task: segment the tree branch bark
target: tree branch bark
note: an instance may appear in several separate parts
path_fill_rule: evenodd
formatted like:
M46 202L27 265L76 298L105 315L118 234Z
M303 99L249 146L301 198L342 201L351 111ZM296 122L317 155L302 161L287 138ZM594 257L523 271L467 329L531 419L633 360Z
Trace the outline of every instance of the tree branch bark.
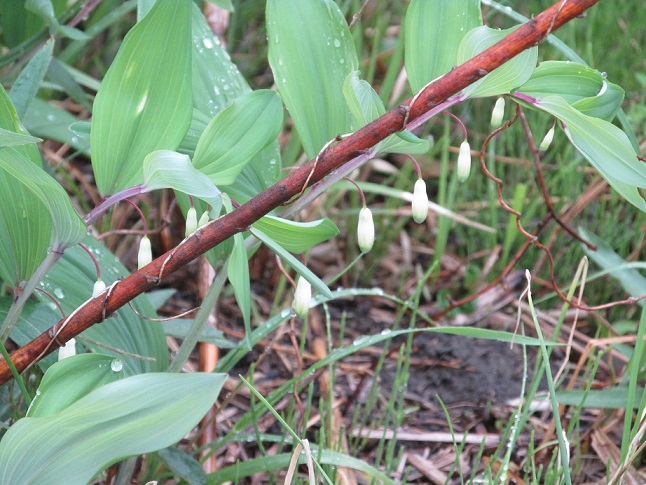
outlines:
M584 12L600 0L560 0L560 1L484 52L425 87L416 97L411 98L319 155L318 161L312 161L290 174L231 213L223 216L199 230L172 250L161 256L145 267L113 286L110 291L88 301L67 318L60 321L52 328L12 354L12 359L18 371L22 371L35 361L54 351L62 344L105 318L142 293L153 287L162 279L235 234L244 231L254 222L300 193L306 183L312 185L362 152L392 134L405 128L404 123L409 123L439 104L481 78L521 52L540 43L553 31ZM0 385L13 377L5 360L0 360ZM54 341L54 328L59 332Z

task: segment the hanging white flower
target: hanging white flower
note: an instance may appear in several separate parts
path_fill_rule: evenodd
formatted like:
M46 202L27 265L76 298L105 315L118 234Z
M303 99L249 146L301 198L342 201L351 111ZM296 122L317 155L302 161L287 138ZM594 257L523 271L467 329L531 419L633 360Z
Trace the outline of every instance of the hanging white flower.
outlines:
M209 215L208 211L204 211L200 218L198 222L197 227L200 228L206 225L209 221Z
M186 218L185 231L185 236L187 237L194 233L198 226L197 216L195 208L191 207L187 212Z
M368 253L373 246L375 238L375 232L373 219L371 209L364 207L360 210L357 231L357 240L360 248L363 253Z
M460 147L457 168L457 174L459 182L464 182L468 177L470 173L471 165L471 155L469 142L465 140L462 143Z
M548 149L552 142L554 137L554 132L555 130L553 125L550 130L547 133L541 143L539 149L541 151L545 151Z
M58 355L58 362L66 358L76 355L75 339L72 338L59 348Z
M97 296L105 290L106 286L105 282L100 278L99 277L95 283L94 283L92 296L93 298Z
M140 269L152 262L152 257L151 242L147 236L143 236L140 242L139 250L138 255L138 269Z
M504 97L500 97L496 102L494 108L492 112L491 121L491 126L495 129L501 126L504 115L505 107L505 101Z
M414 186L412 205L412 216L414 221L421 224L426 220L428 212L428 203L429 201L426 189L426 185L424 180L420 178L416 182Z
M301 318L305 318L309 311L312 294L311 285L306 279L299 275L297 282L292 306L297 315Z

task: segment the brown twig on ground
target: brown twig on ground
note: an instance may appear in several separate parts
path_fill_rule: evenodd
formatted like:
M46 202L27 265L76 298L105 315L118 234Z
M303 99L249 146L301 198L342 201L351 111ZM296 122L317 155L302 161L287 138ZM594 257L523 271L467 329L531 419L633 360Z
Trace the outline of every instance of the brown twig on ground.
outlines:
M65 342L102 320L102 315L112 313L140 294L159 284L161 277L179 269L235 234L243 231L260 218L298 194L306 184L315 183L356 156L392 134L406 128L404 120L414 120L486 75L523 51L541 42L547 34L580 15L600 0L572 0L566 3L560 2L530 20L508 36L480 54L428 85L421 93L403 103L406 109L398 106L328 149L313 161L296 170L234 211L215 220L197 231L174 250L159 257L145 267L115 285L111 292L89 300L67 318L57 323L55 327L62 329L57 336L58 342ZM12 359L17 369L22 371L35 360L55 350L57 345L48 329L31 342L13 353ZM6 362L0 361L0 384L8 381L12 375Z

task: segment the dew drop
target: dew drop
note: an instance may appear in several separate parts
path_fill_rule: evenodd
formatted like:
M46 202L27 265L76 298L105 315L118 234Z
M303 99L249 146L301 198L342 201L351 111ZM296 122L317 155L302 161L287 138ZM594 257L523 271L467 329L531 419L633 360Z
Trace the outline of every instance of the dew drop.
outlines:
M112 360L110 366L112 371L114 372L118 372L122 371L123 367L123 365L121 361L117 359L113 359L115 360Z
M55 120L55 116L52 114L48 114L46 118L47 118L48 121L53 121Z
M385 329L384 329L379 333L382 335L387 335L391 333L391 330L387 328Z
M59 287L54 290L54 294L57 298L62 299L65 297L65 294L63 289Z
M342 45L341 44L340 40L335 38L333 42L334 46L337 48L338 48Z
M208 38L204 38L203 40L203 44L206 49L210 49L213 48L213 42Z

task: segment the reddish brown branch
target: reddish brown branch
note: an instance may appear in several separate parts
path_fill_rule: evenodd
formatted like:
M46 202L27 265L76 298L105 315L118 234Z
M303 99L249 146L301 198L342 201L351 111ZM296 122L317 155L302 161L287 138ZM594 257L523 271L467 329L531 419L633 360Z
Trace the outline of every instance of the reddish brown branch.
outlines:
M523 51L540 43L547 34L580 15L600 0L572 0L565 3L561 1L529 21L504 39L469 61L429 85L413 99L404 102L405 108L397 107L333 146L320 155L317 161L311 161L252 199L238 209L210 223L197 231L174 250L161 256L148 265L117 284L110 291L88 301L69 317L57 323L54 328L60 329L55 343L48 330L12 354L12 359L18 370L22 371L31 363L56 349L59 342L64 343L122 307L137 296L158 284L163 270L163 276L167 276L238 232L242 232L257 220L299 193L305 185L315 183L365 150L405 127L406 123L412 121L481 78ZM0 385L11 378L11 373L5 361L0 361Z

